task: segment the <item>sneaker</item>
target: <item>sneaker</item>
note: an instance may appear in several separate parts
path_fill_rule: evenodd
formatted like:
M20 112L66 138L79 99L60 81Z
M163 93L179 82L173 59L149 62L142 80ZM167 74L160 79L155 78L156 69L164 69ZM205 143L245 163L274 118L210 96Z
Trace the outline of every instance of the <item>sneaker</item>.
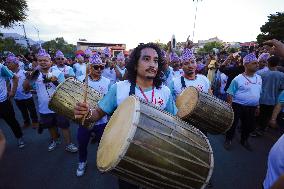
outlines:
M246 141L242 141L240 142L243 147L249 151L253 151L252 147L251 146L247 140Z
M19 138L18 141L18 146L19 148L23 148L25 145L25 141L24 143L23 138Z
M79 177L84 175L86 169L87 163L88 162L79 162L78 165L78 167L76 171L76 176L78 176Z
M232 143L232 141L230 140L225 140L224 147L226 150L230 150Z
M65 149L65 150L69 152L74 153L78 151L78 148L72 143L71 143L67 145Z
M51 140L53 141L49 144L48 149L49 152L54 150L55 149L57 145L55 141Z

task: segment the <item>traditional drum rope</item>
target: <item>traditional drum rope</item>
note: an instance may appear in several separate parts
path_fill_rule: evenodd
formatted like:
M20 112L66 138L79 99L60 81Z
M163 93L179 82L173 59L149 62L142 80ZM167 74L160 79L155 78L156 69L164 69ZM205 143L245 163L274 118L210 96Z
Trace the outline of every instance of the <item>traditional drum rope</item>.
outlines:
M86 72L85 81L84 96L84 103L88 102L87 101L88 87L89 70L89 66L87 63L86 68ZM90 109L87 114L85 114L82 120L82 125L84 125L85 121L86 118L90 111Z
M184 175L178 174L178 173L163 169L156 166L150 165L126 156L124 160L125 160L130 163L132 163L136 166L143 166L140 168L147 169L151 168L155 169L171 174L182 176L190 180L198 182L203 183L205 178L202 176L195 173L184 168L183 169L189 172L198 177L201 179L199 179L197 179L190 177L188 177ZM164 157L150 150L149 151L151 152L158 156L159 156L164 159L165 159ZM144 147L144 146L139 146L146 150L149 150L145 148ZM177 166L174 162L170 161L171 164L175 164ZM159 177L161 175L157 173ZM163 177L162 174L161 177Z

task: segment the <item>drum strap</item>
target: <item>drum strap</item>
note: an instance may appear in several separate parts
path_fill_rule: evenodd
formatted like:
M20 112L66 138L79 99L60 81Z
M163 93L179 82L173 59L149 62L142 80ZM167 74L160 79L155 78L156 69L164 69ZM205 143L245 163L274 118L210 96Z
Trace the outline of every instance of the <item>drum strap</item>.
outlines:
M130 88L129 96L134 95L135 95L135 88L136 84L135 83L131 83Z
M186 88L185 80L183 76L181 76L181 82L182 88Z

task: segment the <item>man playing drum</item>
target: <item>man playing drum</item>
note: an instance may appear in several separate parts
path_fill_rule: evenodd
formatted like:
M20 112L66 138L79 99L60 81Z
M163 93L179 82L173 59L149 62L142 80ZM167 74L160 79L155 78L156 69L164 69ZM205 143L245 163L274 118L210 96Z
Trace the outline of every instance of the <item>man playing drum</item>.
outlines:
M159 107L173 114L176 114L177 110L175 105L170 91L168 87L162 85L162 73L163 61L161 51L157 45L150 43L144 44L137 46L131 54L129 62L127 66L128 74L128 80L118 82L112 86L108 92L104 97L98 104L98 108L94 109L89 109L89 105L86 103L78 103L74 109L74 114L76 119L82 119L86 114L88 119L84 122L95 122L99 120L107 114L111 115L120 104L129 96L134 94L150 103L154 104ZM120 180L119 182L120 188L137 188L137 186L134 186Z
M106 115L103 117L98 121L96 123L91 130L82 126L79 126L77 134L77 138L79 147L79 160L78 167L76 173L77 176L82 176L85 172L86 167L87 163L87 149L91 135L93 132L95 135L95 142L99 142L102 135L107 122L108 122L107 117ZM93 88L100 93L104 95L107 93L111 85L110 80L102 76L102 73L105 67L105 63L103 63L99 55L95 53L90 59L89 72L90 72L88 80L88 85ZM85 78L84 74L77 79L84 83Z
M52 140L48 147L48 151L53 151L59 143L59 135L56 126L61 128L62 130L66 145L65 150L69 152L77 152L77 148L71 141L70 125L69 120L64 117L57 114L49 109L48 106L49 101L56 88L59 83L64 81L64 74L57 69L51 69L51 57L44 49L40 49L37 55L37 59L39 67L40 67L39 74L34 80L26 80L24 83L24 89L29 90L33 85L35 86L38 98L38 110L40 114L40 128L48 128Z

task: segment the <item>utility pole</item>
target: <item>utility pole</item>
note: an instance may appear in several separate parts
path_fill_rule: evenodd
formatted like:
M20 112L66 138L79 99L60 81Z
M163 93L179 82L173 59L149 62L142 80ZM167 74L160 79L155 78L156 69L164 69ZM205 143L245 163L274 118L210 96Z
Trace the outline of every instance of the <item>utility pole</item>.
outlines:
M27 43L28 50L31 51L29 41L27 38L24 24L22 24L23 29L24 33L24 37Z

